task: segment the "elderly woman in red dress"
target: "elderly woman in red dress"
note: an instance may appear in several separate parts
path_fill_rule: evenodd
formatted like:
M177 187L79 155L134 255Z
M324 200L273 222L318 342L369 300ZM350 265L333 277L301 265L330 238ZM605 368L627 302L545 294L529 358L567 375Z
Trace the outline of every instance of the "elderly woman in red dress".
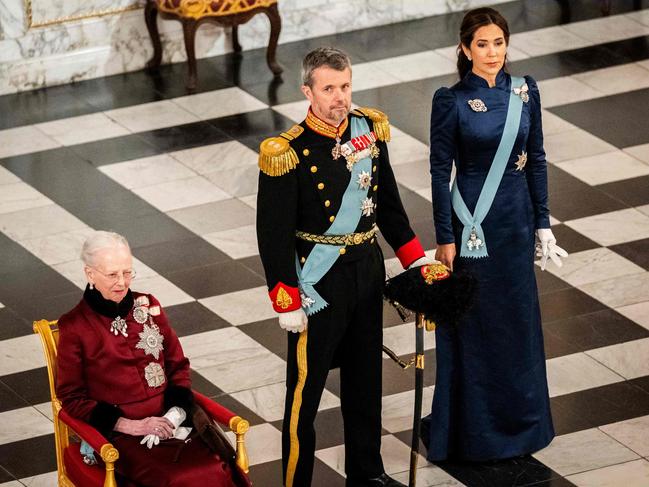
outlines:
M179 427L191 414L193 403L189 362L158 301L151 295L132 291L129 287L134 275L131 251L125 238L115 233L97 231L83 244L82 257L88 285L79 304L59 319L57 394L68 413L91 424L113 443L121 454L115 468L121 479L120 485L162 487L167 486L234 487L231 468L201 441L191 441L196 434L183 438L187 430Z

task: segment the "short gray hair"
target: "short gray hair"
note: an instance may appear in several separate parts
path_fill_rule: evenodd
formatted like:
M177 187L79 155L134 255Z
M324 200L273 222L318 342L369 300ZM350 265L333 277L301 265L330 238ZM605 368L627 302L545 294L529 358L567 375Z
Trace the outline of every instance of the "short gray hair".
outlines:
M126 247L130 252L130 247L125 237L115 232L103 231L94 231L85 241L82 247L81 254L81 258L85 265L92 267L95 263L96 254L101 250L109 248L116 248L121 246Z
M314 70L320 67L325 66L338 71L342 71L348 68L351 70L351 61L348 55L343 51L339 49L331 47L320 47L308 53L303 60L301 74L303 84L312 88L313 81L312 76Z

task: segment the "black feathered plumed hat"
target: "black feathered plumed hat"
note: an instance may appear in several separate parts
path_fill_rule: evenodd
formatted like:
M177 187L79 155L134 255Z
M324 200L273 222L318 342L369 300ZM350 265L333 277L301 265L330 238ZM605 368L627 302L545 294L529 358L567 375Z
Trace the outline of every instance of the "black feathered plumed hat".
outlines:
M384 291L385 298L399 310L403 308L418 313L422 313L426 319L442 326L455 325L463 314L469 309L473 302L476 290L476 280L468 274L459 272L451 273L443 264L434 263L412 268L387 280Z

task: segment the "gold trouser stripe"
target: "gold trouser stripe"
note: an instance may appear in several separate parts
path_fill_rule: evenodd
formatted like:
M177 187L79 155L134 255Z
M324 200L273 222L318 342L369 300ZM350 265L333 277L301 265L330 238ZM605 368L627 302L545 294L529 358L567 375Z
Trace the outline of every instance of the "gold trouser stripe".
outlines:
M286 487L292 487L296 468L299 457L299 441L297 431L299 419L299 415L302 402L302 394L306 380L308 370L307 367L307 330L300 333L297 345L297 354L298 380L294 392L292 406L289 432L290 442L290 450L287 464L286 479Z

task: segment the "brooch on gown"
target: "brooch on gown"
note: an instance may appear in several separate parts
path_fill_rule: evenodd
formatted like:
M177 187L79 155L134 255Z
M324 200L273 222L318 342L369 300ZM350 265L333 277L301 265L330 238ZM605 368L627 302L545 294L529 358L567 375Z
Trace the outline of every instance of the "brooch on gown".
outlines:
M128 325L124 319L119 316L117 316L111 323L110 327L110 331L116 336L121 333L123 337L128 337L127 331Z
M473 111L478 112L487 112L487 108L485 104L482 100L478 99L472 99L467 102Z
M529 100L529 89L527 83L523 83L519 88L513 88L513 91L515 95L519 96L524 103L527 103Z
M149 315L149 301L147 296L141 296L134 300L133 318L136 322L140 324L144 324L147 320Z
M151 362L144 368L145 378L148 385L153 388L161 386L165 381L165 376L164 371L162 367L159 363L155 362Z
M522 171L524 168L526 164L527 160L527 154L524 150L519 156L518 154L518 159L515 163L516 167L516 171Z
M151 354L157 359L159 358L159 354L163 349L163 342L164 338L162 334L161 334L157 325L153 324L150 326L144 323L143 331L139 333L140 339L135 348L143 350L147 354Z

